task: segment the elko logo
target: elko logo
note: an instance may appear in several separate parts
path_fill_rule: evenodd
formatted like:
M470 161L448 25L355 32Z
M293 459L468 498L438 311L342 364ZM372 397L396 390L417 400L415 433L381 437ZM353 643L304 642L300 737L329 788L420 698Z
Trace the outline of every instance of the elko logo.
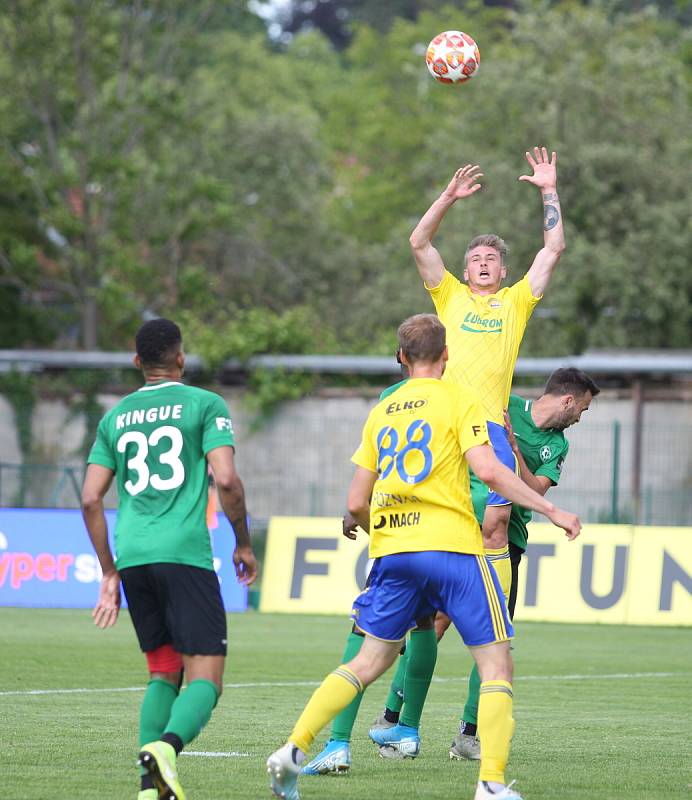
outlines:
M385 413L388 415L395 415L404 413L408 413L412 414L415 411L421 408L427 404L427 400L420 398L419 399L409 400L402 402L391 402L386 408Z

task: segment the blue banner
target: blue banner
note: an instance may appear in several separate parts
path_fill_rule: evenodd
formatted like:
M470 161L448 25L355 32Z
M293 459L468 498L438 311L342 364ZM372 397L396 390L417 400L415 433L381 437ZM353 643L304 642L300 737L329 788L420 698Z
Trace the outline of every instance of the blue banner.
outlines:
M0 606L91 608L97 601L101 571L87 534L80 512L76 510L42 509L0 509ZM247 589L237 582L232 557L235 541L233 530L224 515L217 515L216 526L211 532L214 566L220 581L223 600L227 612L244 611L247 607ZM106 515L111 535L115 524L116 511L107 511Z

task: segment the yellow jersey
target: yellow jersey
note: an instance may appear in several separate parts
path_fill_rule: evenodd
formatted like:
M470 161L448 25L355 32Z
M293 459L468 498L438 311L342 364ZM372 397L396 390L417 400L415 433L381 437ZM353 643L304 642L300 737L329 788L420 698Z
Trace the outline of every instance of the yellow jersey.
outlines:
M352 458L355 464L378 474L371 500L369 555L374 558L394 553L438 550L483 555L483 544L479 526L474 514L470 495L468 466L464 454L469 449L489 442L485 412L475 392L458 385L431 378L415 378L410 380L393 394L378 403L370 413L364 427L360 446Z
M512 286L503 288L493 295L477 295L473 291L446 270L439 285L432 289L426 286L432 298L438 316L446 327L449 358L444 379L473 389L480 395L488 420L504 426L503 411L507 407L516 360L527 323L541 297L534 297L526 276Z

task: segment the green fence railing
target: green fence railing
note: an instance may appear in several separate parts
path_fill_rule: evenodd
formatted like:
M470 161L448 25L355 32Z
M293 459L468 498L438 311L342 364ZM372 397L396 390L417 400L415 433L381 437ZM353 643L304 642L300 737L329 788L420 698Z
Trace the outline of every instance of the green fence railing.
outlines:
M79 506L84 472L83 466L28 463L20 464L0 462L0 507L61 507L74 508Z

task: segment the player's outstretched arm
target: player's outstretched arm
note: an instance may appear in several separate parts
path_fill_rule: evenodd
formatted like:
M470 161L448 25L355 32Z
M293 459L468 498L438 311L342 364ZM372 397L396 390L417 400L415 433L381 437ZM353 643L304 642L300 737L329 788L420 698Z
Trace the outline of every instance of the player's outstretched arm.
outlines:
M581 523L576 515L558 508L544 497L532 489L520 478L498 460L490 446L486 444L470 448L465 453L468 464L479 479L512 502L545 515L557 526L562 528L569 540L575 539L580 533Z
M470 196L480 189L482 185L477 181L483 175L477 165L468 164L456 171L447 187L424 215L412 233L409 240L420 276L428 288L434 288L441 282L444 275L444 264L438 251L431 243L443 218L449 209L457 200Z
M108 539L107 523L105 517L103 499L112 481L114 472L107 467L97 464L88 464L82 491L81 507L83 519L103 573L100 586L98 601L91 614L97 627L106 628L116 624L121 603L120 586L120 578L115 566Z
M528 182L538 187L541 192L543 207L544 246L537 254L527 274L530 286L534 297L539 297L545 292L555 267L565 249L564 231L561 207L557 191L557 154L553 151L549 160L547 148L534 147L533 154L527 151L525 156L534 174L520 176L519 180Z
M237 578L240 583L246 585L252 584L257 576L257 563L251 544L247 521L244 487L235 466L233 448L229 446L220 446L208 452L207 459L213 473L218 492L220 505L232 526L236 537L236 544L233 555Z

